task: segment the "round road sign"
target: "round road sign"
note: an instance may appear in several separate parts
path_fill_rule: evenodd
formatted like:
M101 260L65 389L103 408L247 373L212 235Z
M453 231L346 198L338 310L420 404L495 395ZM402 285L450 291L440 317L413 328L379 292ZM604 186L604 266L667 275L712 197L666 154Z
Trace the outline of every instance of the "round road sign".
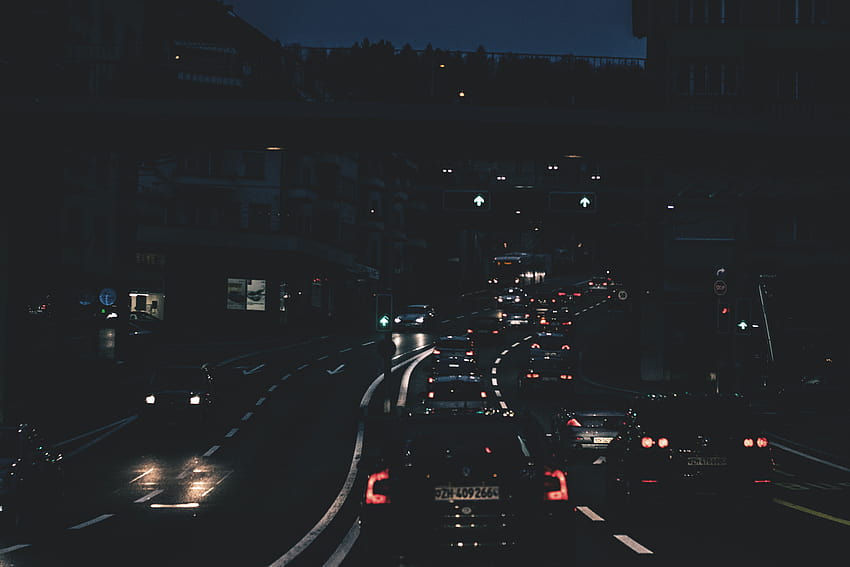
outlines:
M721 296L726 294L727 290L727 285L725 281L717 279L714 283L714 292L717 296Z
M628 298L628 294L626 290L619 290L617 294L617 298L622 301L627 299Z

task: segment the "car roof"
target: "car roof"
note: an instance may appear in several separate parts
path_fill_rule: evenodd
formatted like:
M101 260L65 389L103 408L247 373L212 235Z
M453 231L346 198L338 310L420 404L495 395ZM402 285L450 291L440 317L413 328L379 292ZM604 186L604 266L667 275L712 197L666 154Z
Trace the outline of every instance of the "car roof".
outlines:
M434 383L448 383L453 382L476 383L481 383L482 379L480 375L462 374L440 374L432 376Z

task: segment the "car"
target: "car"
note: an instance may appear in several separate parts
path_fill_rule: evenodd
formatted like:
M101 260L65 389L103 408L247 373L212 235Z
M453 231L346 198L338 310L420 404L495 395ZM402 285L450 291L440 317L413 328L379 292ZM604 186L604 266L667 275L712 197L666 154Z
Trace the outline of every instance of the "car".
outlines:
M399 331L415 329L422 330L429 330L433 328L436 317L435 309L431 305L425 304L414 304L408 305L393 318L394 328Z
M527 295L523 289L518 287L510 287L505 289L500 293L495 296L495 300L498 306L509 305L524 305L526 301Z
M550 293L546 293L540 292L529 296L527 301L529 312L538 317L543 316L551 309L555 308L559 305L559 301L557 297Z
M514 564L522 564L521 558L535 557L535 565L573 563L575 541L574 514L565 461L557 446L533 417L471 414L454 415L412 415L389 421L371 438L379 440L361 462L366 476L359 517L359 542L370 565L394 562L399 556L415 561L421 558L473 558L492 564L501 558L514 555ZM548 563L537 560L549 556Z
M502 326L507 329L529 325L531 322L531 315L528 311L523 309L524 310L504 310L499 313L499 320Z
M517 387L520 393L530 393L543 390L570 393L575 391L576 367L573 357L559 356L552 357L546 356L529 358L527 364L519 373L517 379Z
M544 316L538 320L538 326L544 330L563 332L569 331L573 325L573 316L571 310L561 306L560 308L551 310Z
M598 274L591 277L587 282L587 290L591 292L607 292L608 290L613 288L614 280L609 274Z
M583 296L584 292L583 288L581 286L574 284L569 284L564 286L563 286L556 290L553 295L561 305L567 304L567 305L572 303Z
M467 334L475 341L479 343L486 342L494 342L501 338L504 330L502 325L498 318L490 316L486 317L476 317L471 320L467 328Z
M466 335L446 335L437 338L432 352L433 362L435 365L441 362L450 361L456 362L460 361L477 362L475 346L475 341L470 337Z
M573 359L572 347L567 335L562 332L556 332L542 331L534 334L529 344L528 355L530 359L547 357L556 358Z
M485 385L480 375L439 375L429 377L426 392L423 391L421 409L424 414L454 413L494 413L502 409L494 394Z
M208 366L182 365L166 365L155 368L144 392L141 416L145 424L157 426L192 425L202 424L211 418L214 404L214 379Z
M580 399L554 412L552 420L552 432L563 448L568 451L604 451L625 426L626 410L622 402L590 400Z
M65 474L61 452L54 450L33 425L24 423L16 425L0 425L0 519L6 528L17 529L40 526L45 522L58 517L57 511L63 500L65 481Z
M671 500L683 496L698 496L704 494L745 498L753 502L768 502L771 497L773 466L772 448L766 435L744 397L739 394L676 392L672 393L638 395L630 402L623 428L608 444L606 474L608 493L615 503L627 503L642 499Z
M434 363L431 369L430 376L449 375L463 375L482 376L481 368L476 361L468 360L461 360L443 359Z

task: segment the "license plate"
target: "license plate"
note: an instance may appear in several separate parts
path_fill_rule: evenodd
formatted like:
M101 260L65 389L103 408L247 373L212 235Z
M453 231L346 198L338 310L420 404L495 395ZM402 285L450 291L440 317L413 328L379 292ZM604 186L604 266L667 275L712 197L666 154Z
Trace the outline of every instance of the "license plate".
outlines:
M593 443L600 444L606 443L610 443L612 441L613 437L593 437Z
M692 466L724 466L728 463L726 457L718 456L694 456L687 458L687 465Z
M435 488L435 501L454 501L459 500L468 501L499 500L499 486L441 486Z

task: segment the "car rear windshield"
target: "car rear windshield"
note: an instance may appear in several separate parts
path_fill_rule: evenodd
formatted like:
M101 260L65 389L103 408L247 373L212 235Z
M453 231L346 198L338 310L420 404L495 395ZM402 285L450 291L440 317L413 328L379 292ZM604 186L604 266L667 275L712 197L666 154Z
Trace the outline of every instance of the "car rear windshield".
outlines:
M561 348L565 345L569 345L569 341L564 336L537 336L532 341L532 348L539 348L543 350L568 350ZM536 347L533 345L539 345Z
M203 389L209 386L209 382L202 369L188 368L184 369L180 369L165 369L157 371L151 382L151 388L155 390L172 390L195 389Z
M649 405L638 411L638 418L641 425L648 429L657 430L673 430L685 433L696 433L706 431L717 433L729 433L755 427L755 418L744 404L730 401L677 400Z
M466 349L470 346L470 342L465 339L442 339L437 342L436 348L452 349Z
M424 459L430 462L437 460L451 460L457 458L484 458L488 457L506 459L512 459L524 457L530 457L532 453L528 443L522 436L516 434L508 435L501 435L497 432L477 431L463 431L463 435L458 435L457 431L446 430L440 431L421 432L404 440L403 450L415 460Z
M448 383L438 383L432 384L430 391L434 393L433 399L445 401L453 401L474 400L481 399L481 395L482 387L480 382L450 382Z

